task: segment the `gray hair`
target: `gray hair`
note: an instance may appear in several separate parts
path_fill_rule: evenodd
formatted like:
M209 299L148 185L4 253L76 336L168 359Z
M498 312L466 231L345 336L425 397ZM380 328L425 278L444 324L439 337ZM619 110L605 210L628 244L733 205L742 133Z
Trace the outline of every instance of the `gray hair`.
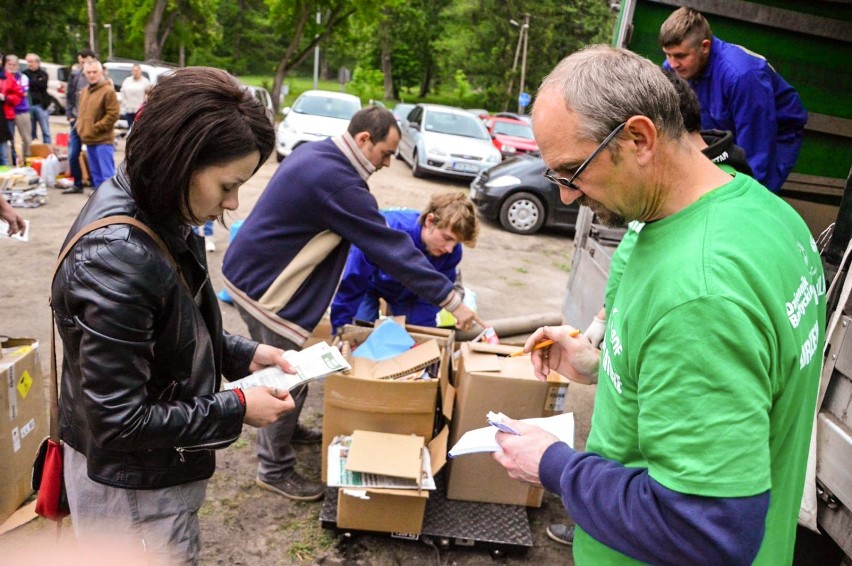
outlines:
M680 139L685 133L679 109L679 98L674 88L657 66L649 60L627 50L603 45L592 45L564 58L543 81L538 92L554 89L562 93L566 107L579 115L581 125L578 136L600 142L620 124L633 116L641 115L650 118L659 132L673 139Z
M26 55L26 59L31 59L35 61L35 62L41 62L40 56L38 54L34 53L29 53Z
M16 55L12 54L7 54L6 57L6 63L19 64L19 59Z

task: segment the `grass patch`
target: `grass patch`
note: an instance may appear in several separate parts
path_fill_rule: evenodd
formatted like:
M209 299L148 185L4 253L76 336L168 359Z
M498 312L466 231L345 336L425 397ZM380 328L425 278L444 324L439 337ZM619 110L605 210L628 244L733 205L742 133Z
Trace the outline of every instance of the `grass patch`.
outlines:
M514 271L525 274L529 272L528 271L525 267L518 267L514 269L516 270Z
M570 273L571 269L571 263L556 262L552 265L558 269L563 271L567 273Z
M292 542L287 549L287 555L293 561L301 562L315 559L318 553L329 550L334 546L335 538L327 531L321 528L316 516L312 514L308 517L294 518L290 521L284 522L279 526L278 530L299 535L299 539Z

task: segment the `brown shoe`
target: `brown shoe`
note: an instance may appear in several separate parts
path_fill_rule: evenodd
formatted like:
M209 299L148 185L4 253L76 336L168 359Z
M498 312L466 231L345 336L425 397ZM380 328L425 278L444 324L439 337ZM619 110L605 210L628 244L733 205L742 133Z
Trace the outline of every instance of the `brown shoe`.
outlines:
M305 445L322 443L322 432L319 430L309 428L299 424L297 424L291 440L291 444Z
M325 492L325 486L321 483L313 481L303 477L294 471L288 478L276 481L264 481L256 477L256 483L259 487L286 497L293 500L304 501L313 501L321 499Z

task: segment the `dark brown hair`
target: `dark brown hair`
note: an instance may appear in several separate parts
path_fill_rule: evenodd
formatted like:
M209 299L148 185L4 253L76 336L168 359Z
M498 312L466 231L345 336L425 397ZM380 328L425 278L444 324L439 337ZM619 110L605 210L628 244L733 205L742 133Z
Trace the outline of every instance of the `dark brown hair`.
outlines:
M386 139L391 127L395 128L398 133L401 133L399 126L393 113L383 107L371 106L358 111L351 118L347 132L354 137L358 133L365 131L369 133L373 143L380 143Z
M166 224L185 222L199 224L204 220L193 217L189 202L189 189L192 173L207 166L225 164L257 151L261 154L255 172L266 161L274 148L275 134L264 107L241 85L225 71L206 67L190 67L178 69L160 78L135 121L126 145L126 170L134 200L142 211Z

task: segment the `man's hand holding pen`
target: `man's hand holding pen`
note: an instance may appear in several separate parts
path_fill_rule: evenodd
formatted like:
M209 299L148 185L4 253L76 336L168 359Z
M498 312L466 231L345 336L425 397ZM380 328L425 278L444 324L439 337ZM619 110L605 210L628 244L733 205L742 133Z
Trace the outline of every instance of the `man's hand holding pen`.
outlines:
M576 382L586 384L596 383L600 355L600 351L592 346L588 339L575 328L569 325L554 327L541 327L532 334L525 344L524 351L531 352L531 359L537 379L546 380L548 374L552 370ZM552 345L538 348L538 344L551 339Z

